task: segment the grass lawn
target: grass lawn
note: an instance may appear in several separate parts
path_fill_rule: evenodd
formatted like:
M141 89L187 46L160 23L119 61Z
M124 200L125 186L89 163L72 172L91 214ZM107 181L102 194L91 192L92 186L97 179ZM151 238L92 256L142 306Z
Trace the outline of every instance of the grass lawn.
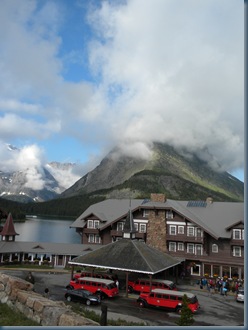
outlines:
M6 304L4 304L0 303L0 326L40 326L38 323L29 319L23 314L19 312L14 311Z

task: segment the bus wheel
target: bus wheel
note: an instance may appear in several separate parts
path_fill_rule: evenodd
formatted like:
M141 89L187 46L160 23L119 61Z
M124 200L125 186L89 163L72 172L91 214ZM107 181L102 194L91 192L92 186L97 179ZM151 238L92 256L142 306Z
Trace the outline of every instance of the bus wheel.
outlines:
M144 308L146 306L144 301L140 301L139 303L139 307Z

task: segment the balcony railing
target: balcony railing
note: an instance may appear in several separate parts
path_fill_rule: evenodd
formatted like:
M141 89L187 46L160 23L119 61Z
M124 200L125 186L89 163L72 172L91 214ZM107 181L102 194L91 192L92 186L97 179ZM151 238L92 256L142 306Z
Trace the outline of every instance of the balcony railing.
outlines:
M99 234L99 229L97 228L85 228L84 231L85 234Z
M122 237L123 235L123 231L111 230L110 233L111 236L114 237ZM136 232L135 235L136 238L145 240L146 238L146 233Z
M188 236L185 234L178 234L176 235L166 234L166 240L168 241L172 241L187 242L198 243L202 243L204 242L204 238L199 236Z

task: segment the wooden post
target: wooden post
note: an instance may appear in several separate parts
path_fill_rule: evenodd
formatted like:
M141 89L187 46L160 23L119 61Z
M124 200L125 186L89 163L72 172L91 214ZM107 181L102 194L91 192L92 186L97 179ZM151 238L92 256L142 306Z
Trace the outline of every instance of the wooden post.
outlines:
M128 297L128 272L126 272L126 297Z
M71 272L71 280L73 280L73 279L74 275L73 277L74 273L74 265L72 265Z
M149 292L151 292L152 288L152 275L149 275L150 283L150 287Z
M101 306L101 310L102 312L100 320L100 325L103 326L107 326L107 305L102 303Z

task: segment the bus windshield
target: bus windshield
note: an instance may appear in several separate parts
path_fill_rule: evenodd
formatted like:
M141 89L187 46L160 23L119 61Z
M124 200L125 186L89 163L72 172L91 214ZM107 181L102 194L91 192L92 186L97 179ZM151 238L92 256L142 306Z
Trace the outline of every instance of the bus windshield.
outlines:
M193 298L189 298L187 299L190 304L194 304L198 302L198 300L196 296L191 297Z
M116 284L114 282L107 285L107 287L108 289L112 289L116 287Z

